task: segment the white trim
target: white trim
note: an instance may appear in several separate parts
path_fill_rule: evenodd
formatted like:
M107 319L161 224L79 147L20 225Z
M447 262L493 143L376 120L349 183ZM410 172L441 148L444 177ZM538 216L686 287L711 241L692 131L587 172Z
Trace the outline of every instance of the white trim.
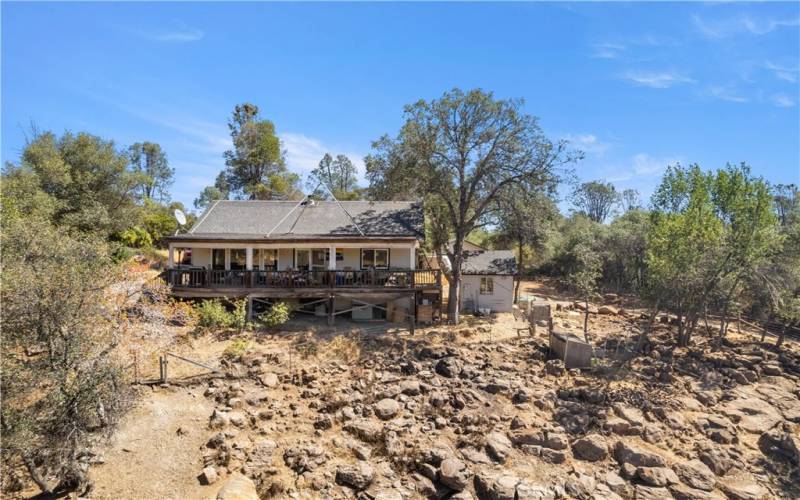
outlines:
M336 257L336 246L330 246L328 250L329 251L328 258L329 260L328 265L328 269L331 270L336 270L336 266L337 262Z
M171 244L185 248L217 248L240 249L249 246L255 249L310 249L329 248L332 244L329 242L321 241L317 243L252 243L232 242L228 243L218 242L176 242ZM375 248L381 249L390 248L394 248L409 249L409 243L379 243L375 244L367 242L361 243L346 243L335 243L336 249L351 248L366 248L370 249Z
M376 267L378 266L372 266L377 270L385 270L391 268L391 253L389 247L362 247L360 250L360 266L361 270L366 270L370 268L364 266L364 252L369 250L373 251L373 258L375 261L375 252L380 251L386 251L386 266Z

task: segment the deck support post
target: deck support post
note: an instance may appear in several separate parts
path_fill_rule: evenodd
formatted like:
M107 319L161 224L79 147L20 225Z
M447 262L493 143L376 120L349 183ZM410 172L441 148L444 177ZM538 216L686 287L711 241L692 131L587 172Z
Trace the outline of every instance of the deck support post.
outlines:
M327 322L328 326L333 326L335 320L334 309L335 295L331 295L328 297L327 310Z
M417 293L415 292L410 295L411 300L409 316L409 329L412 336L415 334L416 312L417 306Z
M251 323L253 319L253 308L254 304L253 297L248 295L247 300L247 323Z

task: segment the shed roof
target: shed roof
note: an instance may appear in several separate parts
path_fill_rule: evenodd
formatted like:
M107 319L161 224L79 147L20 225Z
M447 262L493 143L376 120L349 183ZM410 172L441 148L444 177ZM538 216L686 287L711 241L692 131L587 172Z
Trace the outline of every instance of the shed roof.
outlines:
M215 239L259 239L263 240L353 238L374 238L403 237L422 238L424 233L422 205L416 202L326 201L305 202L300 204L296 201L267 201L221 200L213 203L199 219L188 233L177 235L172 239Z
M516 272L516 260L511 250L487 250L485 251L465 251L461 267L463 275L514 275Z

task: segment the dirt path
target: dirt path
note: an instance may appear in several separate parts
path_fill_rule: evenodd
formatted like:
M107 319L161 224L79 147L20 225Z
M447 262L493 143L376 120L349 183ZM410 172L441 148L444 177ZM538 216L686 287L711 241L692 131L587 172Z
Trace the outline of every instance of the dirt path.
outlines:
M202 394L201 389L180 389L162 389L141 398L141 404L126 416L105 453L105 463L92 468L90 474L95 483L94 498L105 499L137 498L142 499L200 499L208 497L211 491L200 484L196 476L201 468L201 446L207 439L207 419L214 406Z

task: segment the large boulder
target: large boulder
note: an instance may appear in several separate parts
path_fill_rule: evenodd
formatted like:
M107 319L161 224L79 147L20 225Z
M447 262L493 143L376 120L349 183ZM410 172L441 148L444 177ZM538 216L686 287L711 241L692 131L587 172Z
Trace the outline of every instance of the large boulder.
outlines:
M383 420L387 420L391 419L399 413L400 409L400 405L395 399L385 398L375 404L374 409L375 413L379 418Z
M666 466L666 462L664 458L657 454L649 451L641 447L619 440L614 447L614 458L621 464L628 463L636 467L662 467Z
M777 429L763 433L758 440L758 444L761 451L770 458L776 458L782 460L786 460L796 465L800 465L800 435L794 433L789 430Z
M440 465L439 478L442 484L453 490L460 491L465 489L469 483L469 479L472 475L472 473L463 461L457 459L451 458L442 461Z
M708 491L692 488L684 484L676 484L669 487L670 492L676 500L725 500L725 496L713 491Z
M719 412L726 416L736 423L742 429L748 432L758 434L770 429L783 420L781 412L765 401L761 399L753 397L743 397L727 403L719 408Z
M216 500L259 500L255 484L249 478L238 472L233 472L228 478L217 493Z
M661 487L655 487L640 485L635 485L635 500L665 500L673 498L668 489Z
M336 480L337 484L348 486L358 491L363 490L370 485L374 477L374 470L367 462L359 462L354 465L345 465L337 467L336 476Z
M512 443L505 434L496 431L489 433L486 437L486 448L490 456L497 461L503 464L512 450Z
M570 476L566 481L564 486L567 493L569 493L571 496L580 500L588 500L593 498L593 492L595 491L597 484L593 476L581 473L577 473Z
M572 445L572 450L575 457L579 459L593 462L605 459L608 455L608 445L605 437L599 434L590 434L575 441Z
M347 432L366 442L377 442L381 440L383 436L383 428L381 424L364 419L350 421L342 428Z
M516 489L516 500L555 500L556 496L554 491L550 488L545 486L532 484L524 480L517 484Z
M719 485L720 489L732 500L759 500L767 498L768 492L761 486L748 474L741 475L720 480Z
M463 368L462 362L457 357L447 357L439 360L435 366L436 373L445 377L451 378L455 378L459 376Z
M479 500L515 500L517 486L520 482L519 478L513 475L507 474L501 474L497 475L487 472L483 472L476 475L474 481L475 490Z
M213 466L208 466L203 469L200 475L200 480L202 484L209 485L215 483L219 478L218 474L216 470Z
M708 491L714 490L716 482L716 477L713 471L705 464L699 460L695 459L690 461L676 464L673 469L682 482L693 488Z
M680 478L668 467L638 467L636 470L636 477L643 483L649 486L662 487L678 483Z

